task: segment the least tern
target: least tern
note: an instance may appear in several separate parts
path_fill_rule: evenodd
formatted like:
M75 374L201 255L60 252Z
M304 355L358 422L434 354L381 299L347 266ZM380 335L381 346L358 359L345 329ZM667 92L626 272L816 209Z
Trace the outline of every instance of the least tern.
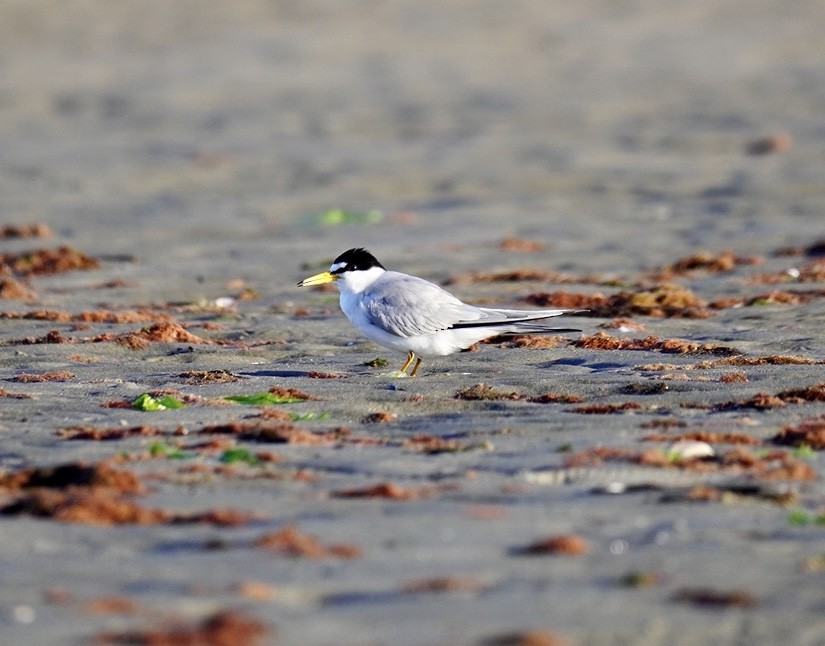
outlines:
M545 310L519 310L479 307L467 304L440 287L419 277L388 270L365 248L353 248L338 256L327 271L309 277L299 282L300 287L334 283L340 292L340 307L353 326L373 342L390 349L408 352L408 357L400 372L405 373L415 359L415 364L408 376L415 377L423 358L448 355L467 348L484 339L503 334L532 333L557 333L582 331L577 329L548 327L536 321L578 311L567 309Z

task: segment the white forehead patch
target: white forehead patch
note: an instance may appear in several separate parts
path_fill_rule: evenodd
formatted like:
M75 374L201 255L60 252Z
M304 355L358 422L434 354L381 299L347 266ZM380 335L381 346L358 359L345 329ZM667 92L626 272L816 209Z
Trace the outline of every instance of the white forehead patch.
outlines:
M346 266L346 263L342 262L338 262L331 265L330 270L329 268L330 273L334 273L334 272L339 270Z

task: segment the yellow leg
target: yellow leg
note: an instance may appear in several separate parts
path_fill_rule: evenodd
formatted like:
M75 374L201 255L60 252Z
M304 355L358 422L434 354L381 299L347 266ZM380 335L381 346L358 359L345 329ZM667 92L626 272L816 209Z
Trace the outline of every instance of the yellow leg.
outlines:
M415 354L411 351L410 351L407 358L400 371L401 372L406 372L409 367L412 363L415 358Z
M410 377L415 377L418 369L422 362L422 358L417 358L415 365L411 373L410 372Z

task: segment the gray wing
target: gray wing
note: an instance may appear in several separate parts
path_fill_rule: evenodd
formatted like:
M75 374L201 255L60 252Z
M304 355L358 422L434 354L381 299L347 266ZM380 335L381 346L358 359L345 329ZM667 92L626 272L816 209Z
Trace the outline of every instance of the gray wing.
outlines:
M365 313L374 325L402 337L408 337L448 329L457 323L477 321L485 317L485 313L480 309L463 303L453 295L434 284L419 278L396 272L387 272L365 291L363 305Z
M434 284L419 278L398 272L387 272L364 293L363 308L370 323L404 338L454 328L484 326L497 326L527 332L570 331L566 329L548 328L540 324L528 322L556 316L577 310L518 310L483 308L465 304L453 295Z

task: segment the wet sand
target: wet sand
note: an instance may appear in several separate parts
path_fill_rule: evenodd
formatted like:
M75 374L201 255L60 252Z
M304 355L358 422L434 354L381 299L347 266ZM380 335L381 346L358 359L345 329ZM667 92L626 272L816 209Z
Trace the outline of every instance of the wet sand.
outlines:
M822 7L817 3L580 3L566 7L538 3L119 3L5 3L0 24L0 182L4 225L46 224L51 236L0 238L7 298L0 299L0 507L0 644L134 643L138 638L215 640L222 631L238 644L595 644L822 643L823 499L823 282L823 100ZM336 293L294 286L352 246L366 246L388 266L442 283L467 301L526 308L544 299L584 299L592 313L559 320L584 331L549 343L500 341L423 365L416 380L391 376L404 359L361 339L338 311ZM66 246L95 266L36 268L33 252ZM180 409L138 411L131 403L144 393L183 401ZM265 407L233 403L225 397L267 393L302 400ZM709 443L715 455L689 460L672 447L679 438Z

